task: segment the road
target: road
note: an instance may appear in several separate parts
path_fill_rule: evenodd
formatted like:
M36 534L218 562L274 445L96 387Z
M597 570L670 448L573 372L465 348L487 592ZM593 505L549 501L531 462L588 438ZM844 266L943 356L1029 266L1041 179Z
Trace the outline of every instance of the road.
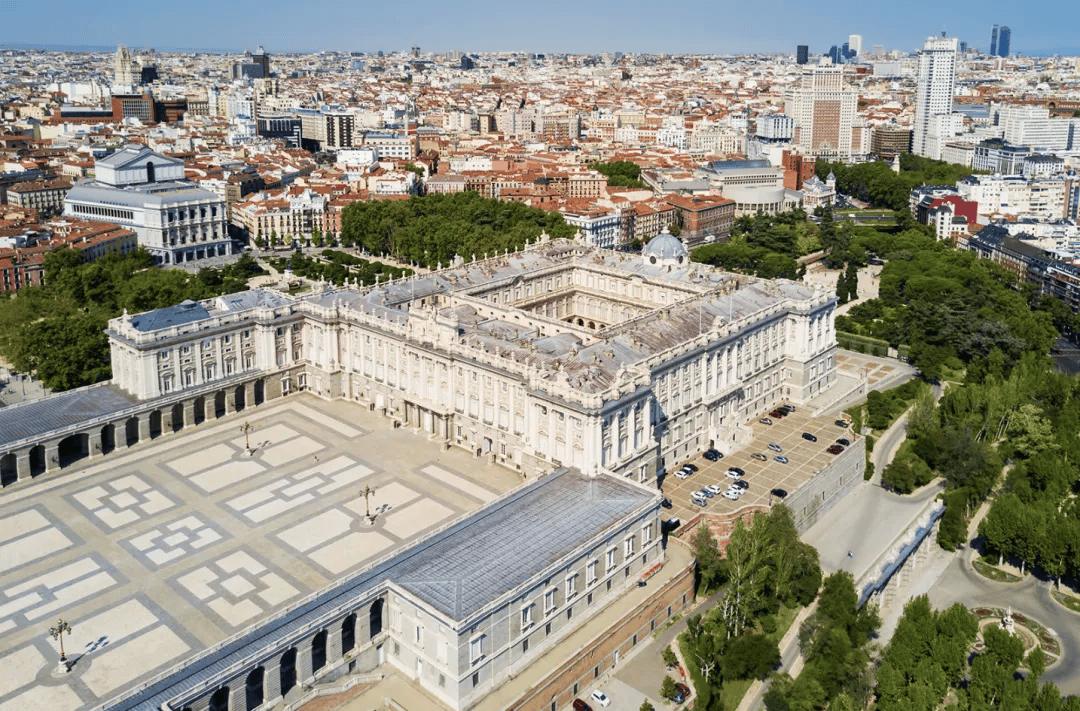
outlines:
M1029 575L1019 583L1000 583L984 578L971 568L971 559L975 552L969 545L960 555L955 556L939 579L930 586L929 599L935 608L943 609L958 601L969 607L1012 607L1013 611L1030 617L1056 633L1061 640L1062 650L1061 660L1046 671L1040 679L1054 683L1060 690L1063 696L1080 694L1080 615L1073 613L1053 600L1050 593L1050 584Z

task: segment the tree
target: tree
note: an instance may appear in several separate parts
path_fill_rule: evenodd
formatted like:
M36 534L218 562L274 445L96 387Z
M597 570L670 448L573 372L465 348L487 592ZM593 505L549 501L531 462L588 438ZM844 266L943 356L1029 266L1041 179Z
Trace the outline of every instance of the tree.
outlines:
M849 292L847 279L845 274L838 274L837 283L835 292L840 304L846 304L849 299Z
M849 262L844 276L847 292L846 297L846 301L857 300L858 296L858 273L856 264L853 262Z
M780 650L776 642L761 634L744 634L730 640L721 659L724 679L763 678L781 662Z
M669 675L665 675L659 691L661 697L667 699L672 699L677 693L676 681Z
M1015 451L1022 456L1030 457L1045 449L1056 448L1054 429L1049 419L1043 417L1038 406L1032 403L1025 403L1012 415L1008 429Z
M1038 679L1045 672L1046 664L1046 656L1040 644L1027 654L1026 660L1026 664L1033 678Z
M724 563L718 545L707 525L703 521L691 538L691 542L697 561L697 568L701 577L701 583L702 589L707 591L717 588L724 576Z
M674 667L678 666L678 660L676 655L671 646L667 644L662 651L662 658L666 665L670 667Z
M1015 555L1018 551L1020 532L1028 525L1026 508L1015 494L1005 494L996 499L985 517L979 524L978 532L990 550L999 553L999 566L1007 555Z

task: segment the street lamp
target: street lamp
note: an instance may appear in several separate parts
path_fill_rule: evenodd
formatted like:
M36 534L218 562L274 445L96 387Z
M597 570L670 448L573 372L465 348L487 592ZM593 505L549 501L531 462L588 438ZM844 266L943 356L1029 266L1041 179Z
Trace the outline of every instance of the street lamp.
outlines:
M63 635L66 634L70 635L72 630L68 622L58 617L57 625L49 629L49 633L55 640L59 640L60 648L59 670L65 673L69 671L69 667L67 663L63 642Z
M251 456L252 452L249 441L249 435L250 431L255 428L246 420L240 429L244 433L245 437L245 448L246 452Z
M372 495L373 497L375 491L374 487L366 486L362 493L365 499L365 515L369 525L373 525L375 522L375 517L370 512L369 500Z

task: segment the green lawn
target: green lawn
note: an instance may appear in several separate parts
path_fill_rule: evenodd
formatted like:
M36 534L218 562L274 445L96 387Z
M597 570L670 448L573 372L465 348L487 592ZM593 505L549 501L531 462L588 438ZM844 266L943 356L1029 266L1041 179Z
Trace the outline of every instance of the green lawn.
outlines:
M1073 612L1080 613L1080 598L1070 595L1058 590L1052 590L1052 594L1056 600L1065 606Z
M973 562L974 569L983 576L995 581L1008 583L1019 582L1022 578L1002 570L991 564L977 558Z

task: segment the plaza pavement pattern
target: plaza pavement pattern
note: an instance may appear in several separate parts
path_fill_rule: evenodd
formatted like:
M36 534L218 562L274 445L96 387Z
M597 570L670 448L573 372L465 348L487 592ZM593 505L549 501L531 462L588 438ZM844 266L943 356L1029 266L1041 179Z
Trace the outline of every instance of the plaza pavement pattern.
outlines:
M474 509L521 483L520 475L475 459L459 449L443 450L414 431L392 428L390 423L348 402L328 403L306 394L203 428L184 431L80 469L6 490L0 499L0 711L46 708L62 711L93 707L224 638L362 568L424 533ZM58 672L59 647L47 632L60 616L73 627L63 644L72 668L66 675ZM240 426L246 421L252 425L249 456ZM375 525L366 524L368 506L377 519ZM367 502L362 492L367 486L376 490Z

